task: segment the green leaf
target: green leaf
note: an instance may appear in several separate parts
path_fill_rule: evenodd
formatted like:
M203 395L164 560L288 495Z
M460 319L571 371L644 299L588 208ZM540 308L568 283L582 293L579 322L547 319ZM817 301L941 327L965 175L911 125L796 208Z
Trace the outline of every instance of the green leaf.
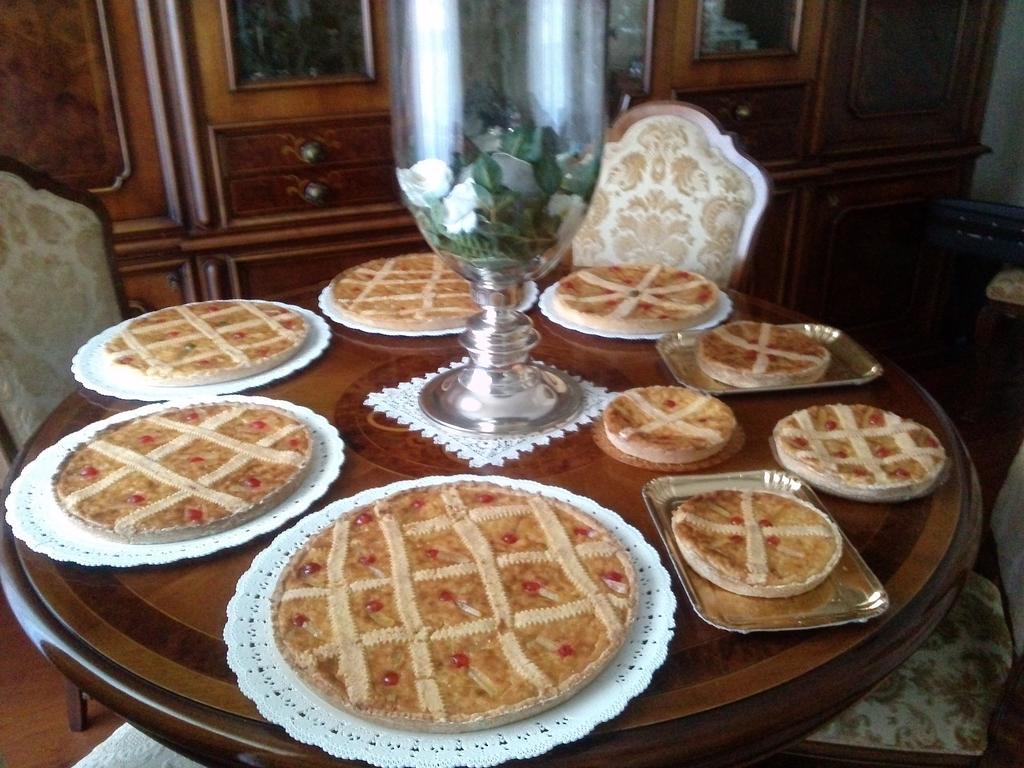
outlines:
M481 153L472 166L472 176L474 181L485 189L491 192L497 192L501 186L502 178L502 174L500 166L487 153Z
M598 163L593 159L586 163L578 163L574 165L565 174L561 183L562 189L569 193L578 195L585 200L589 199L597 180L598 170Z
M548 195L554 194L559 188L562 182L562 171L553 155L548 154L544 154L534 166L534 176L539 187Z

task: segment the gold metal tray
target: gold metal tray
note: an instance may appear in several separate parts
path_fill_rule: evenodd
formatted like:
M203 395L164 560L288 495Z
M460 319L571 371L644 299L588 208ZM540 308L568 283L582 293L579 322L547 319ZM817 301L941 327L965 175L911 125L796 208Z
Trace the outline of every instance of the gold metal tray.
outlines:
M702 371L696 361L696 341L703 331L696 330L667 333L658 340L657 349L671 372L679 383L713 395L752 393L865 384L881 376L883 372L881 364L861 346L842 331L827 325L810 323L783 325L801 332L827 347L831 355L831 363L821 379L813 382L782 385L747 387L738 387L715 380Z
M680 502L696 494L725 489L787 493L828 512L812 489L796 477L777 470L764 470L705 475L663 476L647 482L642 490L642 496L669 554L676 572L695 611L706 622L721 629L737 632L794 630L838 625L851 622L863 622L883 613L890 604L884 588L843 533L843 555L833 571L822 584L806 593L786 598L760 598L743 596L724 590L701 577L687 565L675 541L671 526L671 512Z

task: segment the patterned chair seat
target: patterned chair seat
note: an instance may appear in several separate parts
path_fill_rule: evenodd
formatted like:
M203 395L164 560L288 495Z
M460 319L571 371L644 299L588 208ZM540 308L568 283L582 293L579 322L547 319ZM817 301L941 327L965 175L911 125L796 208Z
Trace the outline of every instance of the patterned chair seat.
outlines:
M988 725L1011 667L1013 650L998 588L984 577L971 573L961 594L941 624L913 655L862 699L809 737L808 741L877 750L950 755L981 755L986 750Z
M997 274L989 283L986 289L986 296L991 300L1012 304L1024 307L1024 268L1018 267L1006 267Z
M723 286L734 285L767 202L768 178L755 163L736 149L730 136L723 133L710 117L693 107L676 102L650 102L622 114L610 129L597 186L587 215L573 242L573 267L658 263L697 272Z

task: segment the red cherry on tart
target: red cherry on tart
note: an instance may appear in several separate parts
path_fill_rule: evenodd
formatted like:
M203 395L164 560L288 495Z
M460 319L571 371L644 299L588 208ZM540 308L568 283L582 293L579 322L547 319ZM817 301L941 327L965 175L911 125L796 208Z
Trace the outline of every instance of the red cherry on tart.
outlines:
M291 621L293 626L301 628L306 626L310 621L309 617L301 613L297 613L292 616Z
M381 680L384 685L390 687L398 685L400 678L399 672L389 671L382 676Z
M557 652L560 657L566 658L575 655L575 648L570 644L566 643L561 645L560 645Z
M262 485L262 481L259 478L250 476L246 478L243 482L247 487L252 488L258 488Z
M502 535L501 539L505 544L512 545L518 542L519 538L516 534L511 532L508 532Z
M360 514L354 519L354 523L361 526L367 524L373 520L372 515L365 512Z
M204 517L203 509L192 507L186 509L184 513L185 520L189 522L196 523L201 522Z
M128 497L128 501L135 505L139 505L143 503L146 499L145 495L136 493L137 494L132 494Z
M365 604L365 608L367 612L372 613L376 613L380 612L384 608L383 604L380 600L372 599Z
M303 577L308 577L318 574L323 568L320 562L310 561L302 564L299 568L299 574Z
M99 474L99 470L95 467L91 465L87 465L80 470L79 473L80 476L90 478L95 477Z
M450 658L451 665L456 668L466 668L470 666L470 662L469 657L464 653L458 652L453 654Z

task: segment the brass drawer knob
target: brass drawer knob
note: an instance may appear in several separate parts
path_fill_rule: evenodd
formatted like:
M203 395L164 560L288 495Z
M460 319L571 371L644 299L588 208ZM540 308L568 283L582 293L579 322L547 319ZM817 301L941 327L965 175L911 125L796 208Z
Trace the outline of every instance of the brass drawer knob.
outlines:
M302 160L309 164L314 164L323 162L326 156L326 152L324 147L319 141L307 141L300 146L299 153Z
M734 118L738 120L745 120L751 117L752 113L752 107L747 103L740 103L735 108L733 112Z
M330 193L330 189L327 185L317 182L309 182L303 189L303 197L309 204L321 207L327 204Z

